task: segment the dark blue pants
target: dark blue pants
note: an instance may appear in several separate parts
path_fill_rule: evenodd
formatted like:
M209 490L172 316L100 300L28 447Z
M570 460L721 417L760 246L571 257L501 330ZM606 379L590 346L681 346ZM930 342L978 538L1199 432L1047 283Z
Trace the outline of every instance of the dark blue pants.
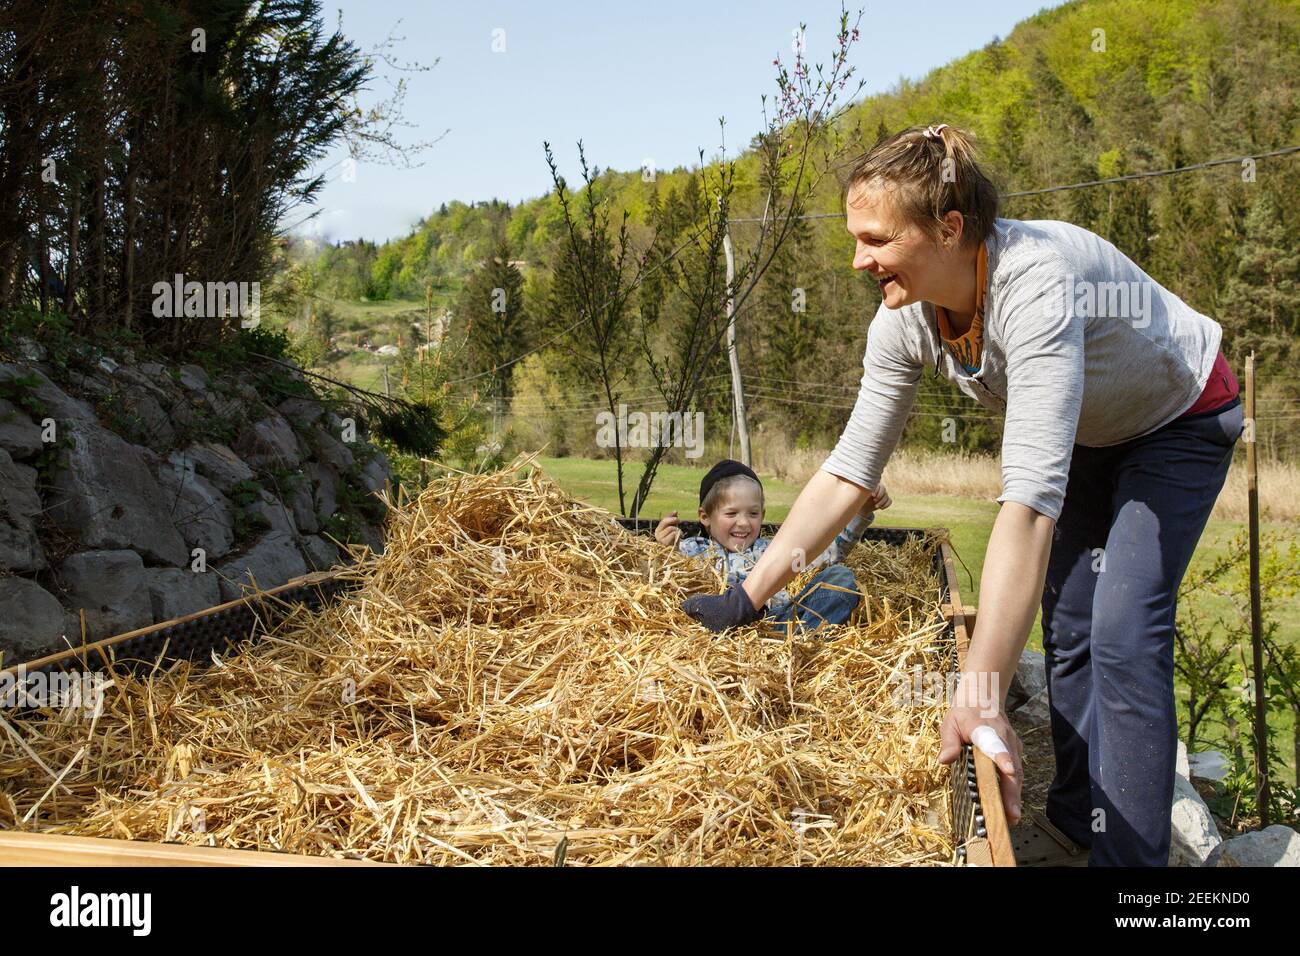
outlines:
M766 620L784 628L793 615L797 620L796 631L805 636L815 631L824 624L841 624L846 622L861 600L861 594L834 589L843 588L856 593L859 588L850 569L841 564L831 564L819 570L791 604L767 616ZM823 583L833 587L822 587Z
M1174 421L1149 434L1112 447L1074 447L1063 511L1056 524L1042 602L1042 627L1057 770L1047 798L1046 816L1077 843L1091 847L1090 865L1166 866L1170 847L1172 798L1178 737L1173 684L1173 640L1177 591L1227 473L1235 443L1244 428L1241 404L1235 401L1222 408Z

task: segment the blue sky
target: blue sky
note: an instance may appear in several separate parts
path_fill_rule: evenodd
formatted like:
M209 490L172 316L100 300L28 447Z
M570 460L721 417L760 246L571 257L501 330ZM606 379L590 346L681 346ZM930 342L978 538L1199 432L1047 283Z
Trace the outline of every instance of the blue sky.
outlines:
M416 159L419 168L360 161L351 182L343 174L341 146L319 164L331 178L316 201L321 215L291 231L331 240L363 238L381 240L406 234L416 221L447 201L501 199L514 203L546 193L551 185L542 143L549 141L569 182L579 180L576 143L581 138L589 161L602 168L637 169L649 159L661 170L696 163L700 147L709 158L720 152L719 116L725 116L727 153L735 155L762 126L760 95L776 93L774 58L790 63L795 30L804 21L809 60L826 63L833 51L840 7L838 0L755 0L733 3L670 0L654 3L498 0L453 3L406 0L323 0L322 13L331 28L341 10L343 33L367 51L392 34L405 38L391 51L396 60L438 64L428 72L402 74L380 65L362 105L384 98L397 76L409 78L404 120L413 126L396 130L397 140L407 143L444 136ZM883 91L1008 34L1017 22L1051 4L1038 0L999 0L994 5L962 0L867 5L850 60L867 93ZM311 211L302 206L288 217L288 226Z

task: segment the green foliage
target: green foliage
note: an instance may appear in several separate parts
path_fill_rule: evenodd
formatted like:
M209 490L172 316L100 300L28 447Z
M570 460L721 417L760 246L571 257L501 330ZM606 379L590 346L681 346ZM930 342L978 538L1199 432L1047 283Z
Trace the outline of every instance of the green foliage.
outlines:
M25 410L34 418L43 418L46 414L44 405L34 393L40 382L36 375L20 375L0 382L0 397Z
M256 356L261 356L282 361L297 361L291 341L287 331L261 325L248 329L240 328L230 337L210 347L192 349L188 357L211 375L220 375L229 371L243 372L253 365L261 365ZM285 387L295 389L295 385L286 383Z
M264 489L260 482L254 479L243 479L233 485L227 495L233 503L240 508L246 507L259 499Z
M1227 554L1185 577L1179 593L1178 621L1175 636L1175 670L1185 689L1188 724L1186 740L1190 752L1195 752L1203 742L1217 745L1227 753L1235 768L1227 783L1227 799L1218 808L1230 815L1258 817L1254 723L1254 677L1251 671L1251 632L1247 532L1243 529L1233 540ZM1291 745L1300 754L1300 651L1293 643L1279 641L1280 618L1300 590L1300 539L1277 532L1260 536L1261 631L1265 654L1264 686L1267 702L1266 759L1271 777L1270 809L1274 819L1289 819L1297 812L1300 779L1286 780L1282 773L1285 763L1278 738L1282 715L1290 713L1293 718Z
M523 275L511 261L511 249L504 237L495 244L489 258L470 278L457 304L452 334L465 341L465 355L470 373L488 372L483 389L497 399L509 399L514 369L510 362L526 349L531 338L530 322L525 303Z
M1027 17L1007 37L854 105L834 134L835 161L845 163L889 130L946 120L975 131L987 167L1005 192L1025 191L1292 145L1300 113L1300 8L1293 3L1232 0L1208 6L1198 0L1079 0ZM1260 160L1253 182L1235 164L1173 176L1010 199L1004 217L1067 219L1109 238L1158 281L1225 327L1224 351L1239 371L1247 349L1261 355L1261 393L1281 388L1300 328L1297 225L1300 207L1299 155ZM742 370L749 384L750 423L788 434L798 443L829 447L847 419L860 372L866 329L879 303L877 291L849 270L853 247L839 220L814 220L779 259L739 318ZM530 286L555 292L528 299L530 325L543 340L577 321L572 267L558 251L568 240L563 209L555 191L524 203L448 203L427 217L411 235L381 246L363 242L321 250L326 285L361 294L354 273L390 281L392 294L424 296L426 288L467 280L503 233ZM655 227L676 221L697 224L698 178L719 172L716 162L699 171L659 170L651 184L634 172L605 171L594 179L594 196L614 224L628 211L634 247L661 257ZM996 451L1001 421L947 384L927 377L903 440L910 445L945 447L944 418L954 418L958 448ZM650 349L661 358L671 355L681 316L680 291L661 273L645 280L634 305L647 324ZM768 184L755 147L737 159L732 217L761 217ZM725 362L709 368L710 384L698 398L712 435L731 428ZM577 394L594 379L579 358L563 354L552 366L560 391ZM842 212L842 196L835 176L825 176L808 202L808 213ZM628 390L655 383L637 359L641 342L618 343ZM1261 431L1276 453L1293 454L1300 441L1261 420ZM753 223L733 226L733 239L741 255L758 231ZM807 291L805 313L789 309L793 287ZM661 239L680 241L681 229L666 228ZM376 266L388 246L395 266Z
M438 407L430 405L404 405L389 409L373 411L368 421L371 429L374 433L410 454L434 457L438 454L447 435L447 431L440 420Z
M1264 188L1253 201L1245 220L1245 234L1240 245L1236 273L1229 280L1225 300L1231 329L1261 351L1272 351L1300 333L1300 250L1297 246L1294 230L1287 228L1277 201L1270 190Z

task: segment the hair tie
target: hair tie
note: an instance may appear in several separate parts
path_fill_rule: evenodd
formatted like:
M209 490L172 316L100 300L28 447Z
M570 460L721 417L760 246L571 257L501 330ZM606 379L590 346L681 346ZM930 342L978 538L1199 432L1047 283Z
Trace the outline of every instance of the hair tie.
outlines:
M924 133L925 137L936 139L942 141L941 131L949 127L947 123L941 123L936 126L932 125L927 127Z

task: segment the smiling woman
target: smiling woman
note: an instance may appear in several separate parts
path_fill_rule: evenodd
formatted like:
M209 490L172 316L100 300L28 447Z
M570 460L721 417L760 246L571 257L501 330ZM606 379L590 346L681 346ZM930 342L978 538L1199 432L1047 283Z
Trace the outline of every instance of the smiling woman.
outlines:
M846 188L847 227L857 242L852 267L877 279L884 299L869 329L859 397L838 444L798 497L781 529L742 585L717 598L693 596L683 607L718 630L748 621L795 574L798 555L820 552L867 498L898 443L925 368L940 370L971 398L1005 415L1000 504L984 564L980 609L962 680L943 725L942 762L954 761L964 744L994 735L1005 804L1013 821L1018 817L1022 773L1019 741L1003 713L1006 694L1040 602L1057 774L1047 800L1047 817L1076 842L1092 848L1091 865L1166 865L1168 858L1176 738L1172 654L1176 592L1225 477L1243 422L1236 382L1220 351L1222 328L1153 280L1106 239L1066 222L1000 219L996 189L978 166L969 134L942 124L905 130L874 145L854 166ZM993 687L992 700L977 697L979 687Z
M978 167L969 139L953 131L944 125L928 128L921 137L892 137L867 154L853 171L851 194L847 203L847 229L857 242L853 268L868 271L879 283L884 304L893 310L918 300L918 289L928 290L935 303L947 306L959 330L965 332L974 315L961 311L975 296L976 276L967 265L991 234L998 209L997 189Z

